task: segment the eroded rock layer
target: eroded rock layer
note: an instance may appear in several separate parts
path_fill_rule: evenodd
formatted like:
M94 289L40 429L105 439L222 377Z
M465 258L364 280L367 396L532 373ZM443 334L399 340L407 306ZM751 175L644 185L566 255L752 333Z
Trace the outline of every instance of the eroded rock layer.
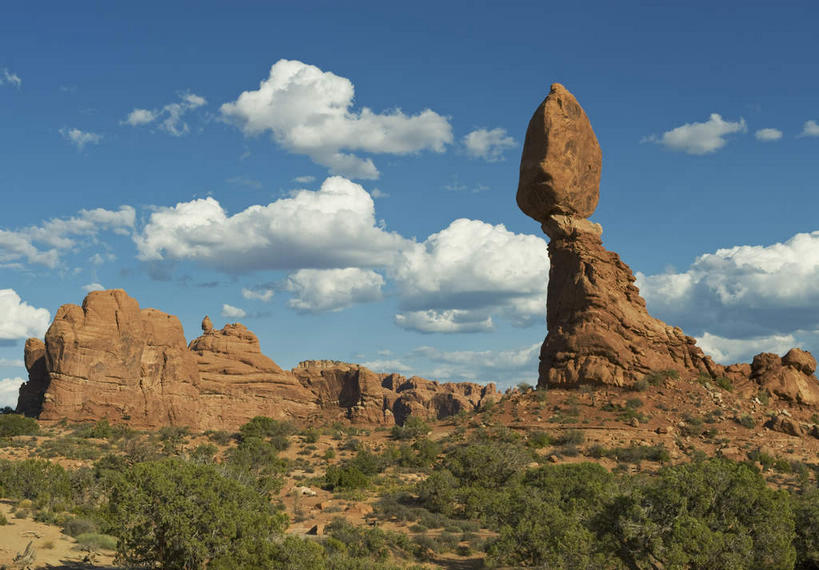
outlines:
M395 374L379 374L359 365L333 361L305 361L292 371L285 371L261 352L257 336L237 322L215 330L209 318L202 319L203 334L187 345L179 319L153 309L140 309L138 303L121 290L91 292L80 306L62 305L44 339L28 339L24 354L30 380L20 387L18 412L43 419L79 421L105 419L146 429L166 425L184 425L196 429L234 429L258 414L280 419L314 421L346 419L364 423L387 424L402 423L411 413L425 418L439 418L476 407L499 396L493 384L486 386L468 383L439 383L419 378L408 379Z

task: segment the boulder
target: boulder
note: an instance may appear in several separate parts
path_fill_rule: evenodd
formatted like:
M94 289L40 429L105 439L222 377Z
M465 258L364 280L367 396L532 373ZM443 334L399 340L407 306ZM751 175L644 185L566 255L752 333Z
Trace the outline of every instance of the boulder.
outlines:
M761 388L787 401L810 406L819 405L819 380L813 373L816 368L816 361L809 352L798 349L792 349L782 358L772 353L761 353L755 356L751 365L750 379Z
M551 86L549 94L537 109L531 119L526 133L520 167L520 176L517 194L517 203L523 212L542 223L555 214L586 218L593 213L598 203L601 168L601 150L588 118L574 96L560 84L556 83Z

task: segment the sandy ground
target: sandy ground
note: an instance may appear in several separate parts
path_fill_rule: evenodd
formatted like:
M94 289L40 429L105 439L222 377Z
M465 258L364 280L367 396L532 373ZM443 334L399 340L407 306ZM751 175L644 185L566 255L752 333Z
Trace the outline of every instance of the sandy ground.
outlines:
M12 562L15 555L24 551L30 541L37 554L32 569L56 568L75 569L112 568L113 552L101 552L96 557L95 564L89 564L83 561L87 553L78 550L74 539L62 533L59 527L37 522L30 518L22 519L15 518L11 513L12 508L9 501L0 501L0 511L8 521L8 525L0 525L0 566L6 565L12 568L18 568Z

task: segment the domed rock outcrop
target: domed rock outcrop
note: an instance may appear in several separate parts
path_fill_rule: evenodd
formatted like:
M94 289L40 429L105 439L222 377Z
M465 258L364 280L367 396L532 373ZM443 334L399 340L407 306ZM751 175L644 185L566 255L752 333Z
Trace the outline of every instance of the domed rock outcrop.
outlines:
M80 306L62 305L44 339L28 339L24 356L30 379L19 388L18 412L48 420L66 419L74 421L106 419L144 429L167 425L184 425L196 429L235 429L256 415L302 421L348 419L363 423L390 424L403 422L410 413L429 418L445 417L462 409L472 409L497 396L494 385L483 386L467 383L440 384L427 380L376 373L360 365L320 360L305 361L292 371L285 371L261 352L258 337L238 322L215 330L209 318L202 319L203 334L187 345L179 319L154 309L143 309L122 290L91 292Z
M153 309L140 309L138 303L121 290L90 292L81 305L62 305L45 335L45 360L48 377L47 388L44 392L39 417L53 420L65 417L76 421L106 418L116 421L126 420L145 427L173 424L197 425L196 409L189 406L198 396L199 373L193 355L188 351L181 324L177 318ZM40 347L34 343L27 343L26 361L35 360ZM43 385L36 367L30 367L30 384ZM35 390L33 385L24 390Z

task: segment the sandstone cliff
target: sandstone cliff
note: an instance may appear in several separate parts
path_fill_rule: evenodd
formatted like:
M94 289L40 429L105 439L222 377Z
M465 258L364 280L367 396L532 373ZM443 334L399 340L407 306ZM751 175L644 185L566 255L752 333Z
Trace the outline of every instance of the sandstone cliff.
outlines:
M362 366L334 361L305 361L292 371L285 371L261 352L257 336L237 322L216 330L207 316L202 323L203 334L187 345L179 319L153 309L140 309L139 304L122 290L91 292L80 306L62 305L44 339L28 339L24 354L30 380L20 387L18 412L43 419L81 421L104 418L144 429L166 425L185 425L195 429L234 429L257 415L302 421L351 420L364 423L386 424L403 423L410 413L427 418L442 418L464 409L473 409L498 396L495 387L466 383L441 384L418 378L406 379L399 375L378 374Z

